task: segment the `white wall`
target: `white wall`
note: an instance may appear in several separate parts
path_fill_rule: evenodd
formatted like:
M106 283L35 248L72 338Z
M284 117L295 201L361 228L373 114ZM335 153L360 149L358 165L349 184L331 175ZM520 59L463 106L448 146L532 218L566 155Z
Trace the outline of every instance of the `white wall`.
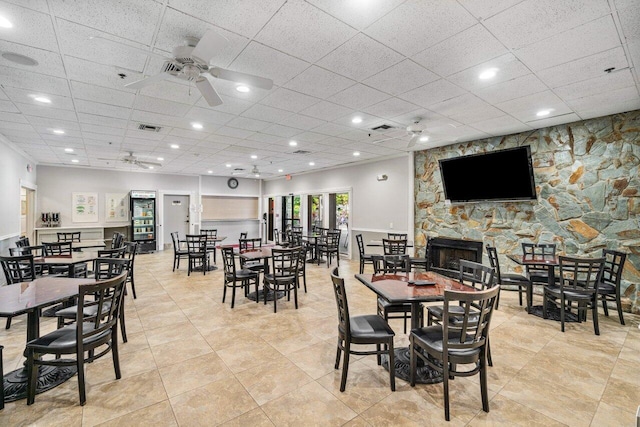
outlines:
M249 196L258 197L260 194L260 179L240 178L236 178L238 181L238 187L234 189L229 188L227 184L229 177L209 176L201 176L201 193L204 195L215 195L242 196L244 197Z
M5 144L0 138L0 241L18 236L20 232L20 188L22 183L36 184L36 167L34 163L21 155L10 146ZM32 165L33 169L30 173L27 169L28 164Z

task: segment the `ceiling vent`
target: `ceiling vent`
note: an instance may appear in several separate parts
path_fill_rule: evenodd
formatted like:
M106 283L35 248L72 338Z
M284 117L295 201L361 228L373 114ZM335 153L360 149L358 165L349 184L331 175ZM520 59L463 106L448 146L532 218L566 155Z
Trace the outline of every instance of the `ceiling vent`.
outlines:
M309 154L312 152L305 150L297 150L292 153L294 154L299 154L304 155Z
M161 128L160 126L156 126L143 124L139 124L138 129L140 130L152 132L158 132L162 129Z
M373 131L383 132L390 129L394 129L394 126L384 124L381 125L370 129Z

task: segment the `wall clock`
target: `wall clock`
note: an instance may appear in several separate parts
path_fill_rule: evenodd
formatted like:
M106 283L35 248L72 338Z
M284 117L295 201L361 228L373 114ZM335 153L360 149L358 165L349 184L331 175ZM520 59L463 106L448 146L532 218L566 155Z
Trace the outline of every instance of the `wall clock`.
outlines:
M236 189L238 186L238 180L235 178L229 178L227 182L228 187L232 189Z

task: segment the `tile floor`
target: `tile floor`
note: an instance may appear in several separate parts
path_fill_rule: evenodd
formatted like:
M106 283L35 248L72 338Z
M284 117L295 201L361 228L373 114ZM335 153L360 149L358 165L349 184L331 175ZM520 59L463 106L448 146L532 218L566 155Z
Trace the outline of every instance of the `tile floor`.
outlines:
M84 407L79 406L76 378L37 397L34 405L27 407L25 400L7 404L0 414L0 425L92 426L97 425L182 425L276 426L344 425L353 426L404 425L518 425L635 426L634 414L640 402L640 317L626 314L626 327L601 314L601 336L594 336L591 321L581 324L569 324L563 335L558 323L528 315L517 303L517 293L503 291L500 309L495 313L491 331L494 367L489 369L490 413L482 412L478 377L459 378L451 383L452 421L448 424L443 419L442 385L418 385L414 388L397 379L397 392L390 392L386 370L376 365L375 357L352 357L346 391L339 393L339 373L334 368L337 318L327 266L308 266L308 294L301 293L299 310L295 310L292 302L281 301L276 315L271 305L256 304L239 295L234 309L222 301L222 272L187 277L186 268L171 272L172 252L158 253L136 257L137 300L127 295L126 312L129 343L121 345L122 380L115 380L109 356L87 366L88 400ZM352 314L375 313L376 296L353 278L359 264L342 260L339 274L345 278ZM0 330L0 341L5 347L5 372L21 366L26 316L15 318L10 331ZM391 324L397 332L396 346L408 344L400 320ZM42 333L56 328L53 319L42 320Z

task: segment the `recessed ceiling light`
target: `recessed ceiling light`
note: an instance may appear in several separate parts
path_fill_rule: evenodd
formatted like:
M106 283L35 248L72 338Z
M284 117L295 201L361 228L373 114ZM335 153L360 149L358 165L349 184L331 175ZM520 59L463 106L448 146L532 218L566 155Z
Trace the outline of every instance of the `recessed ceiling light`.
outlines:
M27 56L12 52L4 52L1 56L5 59L12 62L22 65L27 66L35 66L39 63L34 59Z
M256 155L251 155L251 159L256 159L259 157Z
M35 97L34 100L43 103L51 103L51 100L49 98L38 96L39 97Z
M230 164L225 164L226 167L229 168L233 165Z
M358 151L354 152L353 151L353 156L360 156L360 152L356 152Z
M192 122L191 124L194 129L203 129L203 125L199 123L196 122Z
M293 140L292 139L289 143L290 146L297 146L297 142Z
M211 174L214 172L212 170L208 170L207 173Z
M157 159L158 161L162 161L165 159L162 157L158 157Z
M148 166L148 169L154 169L154 166Z
M248 86L242 85L240 85L236 87L236 90L239 92L245 93L250 92L250 88Z
M74 163L79 163L79 160L77 159L72 159L71 162Z
M61 134L65 134L65 131L60 129L55 129L54 128L53 133L61 135Z
M65 148L64 151L68 153L70 153L74 152L74 149L72 148Z
M551 110L541 110L536 113L536 116L541 117L543 117L549 115L551 112Z
M5 17L0 15L0 27L5 28L12 28L13 26L13 24Z
M176 144L172 144L171 143L170 148L175 149L179 149L180 147L180 146Z
M283 172L283 169L278 169L278 172L281 173Z
M258 173L254 175L256 178L260 177L260 173L259 175Z
M315 162L309 162L309 166L314 166L315 164Z
M419 138L419 141L422 142L426 142L430 139L429 138L428 136L423 136Z
M357 124L362 122L362 118L360 117L355 117L352 119L352 123Z
M491 68L489 69L488 69L479 74L479 79L485 80L490 79L496 76L498 69L496 68Z

